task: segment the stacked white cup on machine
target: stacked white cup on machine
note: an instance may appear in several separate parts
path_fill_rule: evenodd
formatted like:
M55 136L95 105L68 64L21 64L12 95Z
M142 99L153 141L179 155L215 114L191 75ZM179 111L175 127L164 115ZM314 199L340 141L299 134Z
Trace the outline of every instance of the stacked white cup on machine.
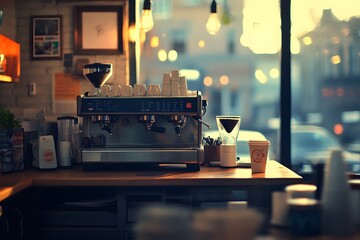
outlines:
M113 96L117 97L122 96L122 89L121 85L117 85L113 87L112 90L112 96Z
M133 89L131 85L124 85L121 90L122 94L122 96L133 96Z
M170 80L171 76L170 73L165 73L163 74L162 91L162 95L165 96L171 96L171 88Z
M170 83L171 89L171 95L174 96L180 96L180 89L179 74L179 70L172 70L171 74L171 78L169 79L171 79Z
M196 95L196 91L188 90L187 81L185 76L180 76L179 70L172 70L171 73L163 73L162 87L160 84L151 84L148 86L145 84L135 84L132 86L128 84L124 85L116 85L111 87L110 85L105 85L101 87L101 96L106 97L112 96L116 97L125 96L123 97L138 96L185 96Z
M180 95L182 96L186 96L188 95L187 91L188 93L187 81L185 76L180 76L179 80L180 86Z
M163 75L162 90L162 96L188 96L188 92L187 81L185 76L180 76L179 71L180 70L172 70L171 73L164 73Z

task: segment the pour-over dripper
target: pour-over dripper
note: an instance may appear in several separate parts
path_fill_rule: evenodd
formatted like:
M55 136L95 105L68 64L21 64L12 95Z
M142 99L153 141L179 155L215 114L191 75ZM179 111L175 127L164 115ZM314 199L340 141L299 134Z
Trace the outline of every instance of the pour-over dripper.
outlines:
M240 116L216 116L216 119L219 132L222 142L222 144L229 145L229 144L234 145L236 145L238 134L240 128L241 118Z
M112 73L112 64L92 63L94 64L90 64L84 65L83 70L83 75L92 83L96 90L96 96L101 96L100 87L105 84L107 80L111 77Z

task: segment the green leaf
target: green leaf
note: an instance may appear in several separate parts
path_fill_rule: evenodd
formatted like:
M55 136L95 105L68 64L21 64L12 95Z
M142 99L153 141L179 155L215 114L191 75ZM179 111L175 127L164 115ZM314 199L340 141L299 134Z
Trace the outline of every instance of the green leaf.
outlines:
M20 123L15 119L15 115L11 112L8 110L4 108L0 107L0 129L17 128L21 127Z

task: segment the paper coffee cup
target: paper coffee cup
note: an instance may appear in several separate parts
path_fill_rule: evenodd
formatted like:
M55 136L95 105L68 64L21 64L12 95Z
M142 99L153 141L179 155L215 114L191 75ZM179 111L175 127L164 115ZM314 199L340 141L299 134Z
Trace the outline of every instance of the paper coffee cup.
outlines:
M264 173L266 169L266 165L268 156L268 151L270 143L268 140L264 141L251 140L248 142L249 146L249 151L251 162L251 168L253 173Z

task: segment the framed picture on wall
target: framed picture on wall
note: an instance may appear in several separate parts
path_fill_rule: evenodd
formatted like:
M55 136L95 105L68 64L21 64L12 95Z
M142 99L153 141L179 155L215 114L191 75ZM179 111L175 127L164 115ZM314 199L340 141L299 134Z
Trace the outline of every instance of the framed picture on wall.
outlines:
M123 6L74 6L74 50L75 54L84 55L104 55L123 54L123 36L122 32L123 26Z
M62 16L56 15L54 16L31 16L31 21L30 48L30 58L34 60L58 60L62 59Z

